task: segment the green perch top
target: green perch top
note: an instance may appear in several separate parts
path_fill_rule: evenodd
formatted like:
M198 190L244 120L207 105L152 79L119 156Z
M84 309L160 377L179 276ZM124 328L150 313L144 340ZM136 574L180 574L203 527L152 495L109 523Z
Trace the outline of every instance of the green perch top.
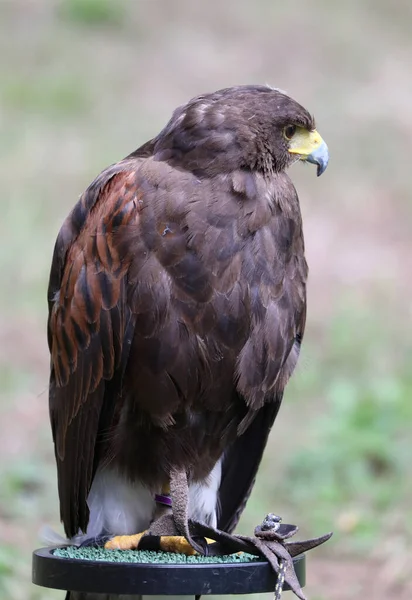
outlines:
M67 546L69 547L58 548L52 553L57 557L83 560L109 562L140 563L156 563L169 564L212 563L240 563L261 561L263 559L247 553L225 555L221 556L187 555L168 552L148 550L105 550L104 548Z

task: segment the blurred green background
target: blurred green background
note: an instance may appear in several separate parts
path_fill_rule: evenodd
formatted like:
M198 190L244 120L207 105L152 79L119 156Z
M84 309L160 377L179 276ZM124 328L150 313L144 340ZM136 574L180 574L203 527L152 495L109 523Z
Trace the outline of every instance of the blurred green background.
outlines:
M316 115L318 128L330 147L331 159L328 171L318 181L313 168L294 167L291 173L301 199L310 272L308 325L300 365L289 388L267 450L257 484L239 529L247 533L269 510L281 514L286 522L301 524L301 535L317 535L334 529L332 541L309 557L307 594L314 600L411 599L410 562L412 558L412 426L411 319L412 217L410 151L412 140L412 3L408 0L322 0L203 0L31 0L0 0L0 305L0 598L7 600L62 598L64 594L35 588L30 582L30 551L41 544L37 533L45 522L59 529L55 474L47 404L48 357L45 332L47 279L53 245L61 223L81 192L101 169L127 154L160 130L176 106L199 93L241 83L268 83L286 90Z

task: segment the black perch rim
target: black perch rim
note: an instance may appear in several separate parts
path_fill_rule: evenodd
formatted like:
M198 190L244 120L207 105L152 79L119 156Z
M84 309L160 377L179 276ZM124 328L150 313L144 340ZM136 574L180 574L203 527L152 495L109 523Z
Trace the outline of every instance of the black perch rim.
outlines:
M32 573L32 583L43 587L64 590L112 594L163 595L244 594L274 592L277 578L267 561L235 563L148 564L134 563L106 562L55 557L53 553L56 547L38 549L33 552ZM305 555L301 554L293 559L296 574L301 586L305 586ZM285 584L284 591L291 589Z

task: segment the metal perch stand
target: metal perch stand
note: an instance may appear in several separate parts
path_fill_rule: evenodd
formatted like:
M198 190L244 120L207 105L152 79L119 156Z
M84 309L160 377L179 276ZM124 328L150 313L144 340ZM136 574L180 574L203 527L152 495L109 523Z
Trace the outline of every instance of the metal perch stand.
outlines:
M37 550L33 553L33 583L43 587L88 593L139 596L195 596L211 594L230 595L274 592L275 600L279 600L283 591L291 590L302 600L306 600L302 590L305 584L305 553L331 538L331 533L313 539L298 541L290 540L299 529L294 525L282 524L280 517L270 513L255 530L253 536L246 536L230 534L191 520L186 534L201 550L200 554L190 557L160 552L162 535L174 535L175 523L170 515L156 521L150 527L147 534L141 538L138 551L121 551L116 555L101 548L50 547Z
M33 565L32 580L34 584L47 588L107 594L122 594L150 596L193 596L211 594L222 595L229 594L234 595L273 592L277 582L277 575L266 560L230 563L150 564L94 561L56 557L53 553L56 548L43 548L33 552ZM294 568L301 587L305 586L305 555L299 555L293 559ZM285 584L283 590L290 590L289 586Z

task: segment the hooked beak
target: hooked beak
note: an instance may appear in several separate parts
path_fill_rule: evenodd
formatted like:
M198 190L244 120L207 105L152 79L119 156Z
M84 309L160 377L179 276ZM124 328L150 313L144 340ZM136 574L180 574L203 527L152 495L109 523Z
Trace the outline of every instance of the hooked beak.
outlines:
M320 176L327 168L329 157L328 147L316 130L308 131L299 127L290 142L288 151L293 154L296 154L300 160L317 165L317 176Z

